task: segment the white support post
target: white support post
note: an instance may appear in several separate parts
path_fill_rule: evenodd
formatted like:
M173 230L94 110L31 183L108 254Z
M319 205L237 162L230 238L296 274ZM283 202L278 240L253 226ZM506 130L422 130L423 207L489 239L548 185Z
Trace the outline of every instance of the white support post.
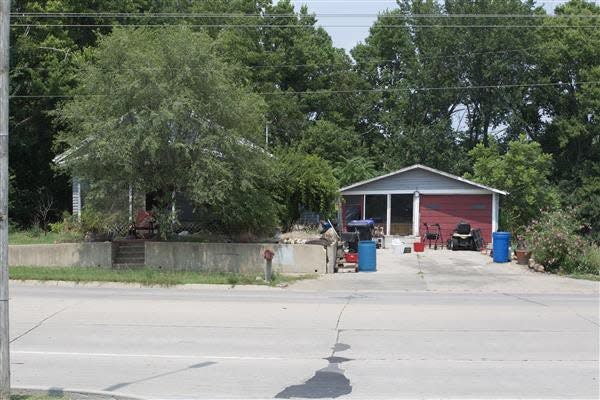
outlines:
M362 219L366 219L367 218L366 215L366 195L363 195L363 206L362 215Z
M133 220L133 186L130 182L128 189L128 195L129 215L129 222L131 223Z
M496 232L498 231L499 219L499 194L497 193L493 193L492 196L492 232Z
M176 192L174 189L171 194L171 201L172 199L171 206L171 223L174 225L177 219L176 202Z
M387 197L387 205L386 224L386 235L388 235L388 237L391 233L391 194L388 194Z
M73 177L72 188L72 203L73 215L76 215L77 221L81 221L82 202L81 183L80 179L77 177Z
M420 214L419 210L420 206L420 193L416 190L413 195L413 222L412 220L413 227L412 232L413 230L413 236L419 236L419 226Z

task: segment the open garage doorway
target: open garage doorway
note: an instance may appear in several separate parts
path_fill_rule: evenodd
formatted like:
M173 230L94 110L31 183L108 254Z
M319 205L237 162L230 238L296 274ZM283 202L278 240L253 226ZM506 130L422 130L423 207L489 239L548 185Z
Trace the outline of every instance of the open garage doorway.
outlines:
M390 229L389 231L390 235L407 236L413 234L413 194L393 194L390 196L391 208Z
M385 232L387 232L387 210L388 206L387 201L388 195L365 195L365 219L372 219L374 222L376 227L383 227Z

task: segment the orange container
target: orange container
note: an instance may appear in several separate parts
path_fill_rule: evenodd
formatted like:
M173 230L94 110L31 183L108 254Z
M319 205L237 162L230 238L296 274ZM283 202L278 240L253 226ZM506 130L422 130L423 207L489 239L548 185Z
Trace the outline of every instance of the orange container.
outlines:
M425 244L423 243L418 242L414 242L413 245L414 251L417 252L424 252Z

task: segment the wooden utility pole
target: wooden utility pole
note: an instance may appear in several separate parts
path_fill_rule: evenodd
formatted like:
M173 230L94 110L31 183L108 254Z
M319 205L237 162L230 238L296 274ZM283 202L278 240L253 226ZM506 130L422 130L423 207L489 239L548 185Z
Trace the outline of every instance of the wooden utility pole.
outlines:
M10 0L0 0L0 400L10 400L10 370L9 347L9 328L8 259L8 195L9 179L8 156L9 135L8 131L9 123L9 68Z

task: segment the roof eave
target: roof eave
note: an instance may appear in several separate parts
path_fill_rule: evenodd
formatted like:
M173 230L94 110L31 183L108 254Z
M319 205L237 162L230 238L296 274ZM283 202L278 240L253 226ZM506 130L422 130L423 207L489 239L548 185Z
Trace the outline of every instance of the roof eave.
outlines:
M484 189L494 193L505 195L509 194L508 192L477 183L461 177L442 171L420 164L414 164L414 165L383 175L356 183L342 188L338 191L341 193L363 185L387 178L396 175L418 168L447 177L448 178L460 181L464 183Z

